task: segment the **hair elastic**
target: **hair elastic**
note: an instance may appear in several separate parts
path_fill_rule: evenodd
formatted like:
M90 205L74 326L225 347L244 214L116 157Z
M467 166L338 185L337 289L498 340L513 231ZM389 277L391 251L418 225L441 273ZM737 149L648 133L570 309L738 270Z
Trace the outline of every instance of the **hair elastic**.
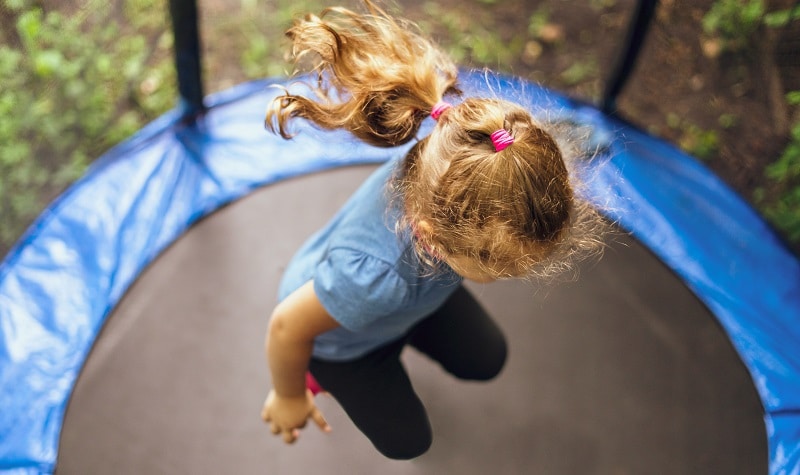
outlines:
M451 104L443 101L438 101L433 107L430 114L433 119L438 120L441 115L453 106Z
M492 142L495 148L496 152L500 152L509 146L514 143L514 139L507 130L503 129L499 129L490 135Z

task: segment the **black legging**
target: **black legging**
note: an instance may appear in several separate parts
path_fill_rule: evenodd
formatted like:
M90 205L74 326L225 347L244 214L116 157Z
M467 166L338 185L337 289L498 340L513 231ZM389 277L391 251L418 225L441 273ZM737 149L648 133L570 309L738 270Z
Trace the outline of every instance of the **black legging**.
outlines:
M424 406L415 393L400 359L400 353L407 343L441 364L444 369L458 378L473 380L489 380L498 375L504 364L507 353L506 341L500 329L468 291L461 286L438 310L415 326L404 338L381 347L355 360L344 362L329 362L312 358L309 370L322 387L336 399L356 425L371 441L382 454L393 459L410 459L426 453L432 441L431 427Z

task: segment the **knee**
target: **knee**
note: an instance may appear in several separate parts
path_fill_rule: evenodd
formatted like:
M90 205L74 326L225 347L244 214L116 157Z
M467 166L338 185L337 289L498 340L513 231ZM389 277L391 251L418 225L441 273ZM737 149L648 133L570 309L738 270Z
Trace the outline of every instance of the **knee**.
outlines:
M384 433L382 437L376 437L372 438L372 443L378 451L386 457L395 460L410 460L418 457L429 450L433 441L433 432L430 425L426 419L422 425L413 424L395 424L391 430Z
M507 359L508 352L506 344L493 346L491 353L490 351L483 354L480 360L464 368L453 368L450 372L459 379L478 381L488 381L494 379L501 373Z
M426 453L429 449L432 443L432 434L429 430L427 433L418 434L416 437L399 441L394 441L388 444L375 445L379 452L389 459L398 460L410 460L418 457Z

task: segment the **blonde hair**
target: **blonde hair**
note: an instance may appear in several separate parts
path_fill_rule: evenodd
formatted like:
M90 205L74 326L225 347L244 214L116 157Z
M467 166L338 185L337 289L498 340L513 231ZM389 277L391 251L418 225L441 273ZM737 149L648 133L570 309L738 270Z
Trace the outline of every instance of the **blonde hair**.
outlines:
M443 112L431 134L417 143L408 153L392 185L399 211L398 232L412 235L417 255L434 270L442 259L461 274L474 270L491 279L515 277L550 277L572 268L574 262L603 248L598 233L604 226L596 211L577 197L572 178L558 142L523 107L504 100L469 98ZM328 8L319 16L307 15L286 32L293 44L293 54L297 63L310 59L310 68L317 73L313 99L285 91L271 103L266 120L267 128L289 139L288 122L300 116L325 129L346 129L370 144L387 147L406 143L414 137L424 119L445 95L459 93L456 83L457 69L450 59L417 32L411 23L395 20L368 0L364 0L368 12L362 15L343 8ZM515 143L497 152L489 135L500 129L508 131ZM429 232L420 232L416 225L424 222ZM468 269L453 264L467 262Z
M286 92L271 103L265 122L268 128L286 138L292 138L287 126L290 118L303 117L326 129L345 129L372 145L389 147L403 144L414 138L422 121L430 114L432 106L448 92L455 92L457 69L453 62L419 34L410 22L395 20L369 1L364 0L369 13L359 14L340 7L327 8L318 16L310 14L299 20L285 34L292 42L292 56L297 66L309 61L309 68L316 74L315 99Z

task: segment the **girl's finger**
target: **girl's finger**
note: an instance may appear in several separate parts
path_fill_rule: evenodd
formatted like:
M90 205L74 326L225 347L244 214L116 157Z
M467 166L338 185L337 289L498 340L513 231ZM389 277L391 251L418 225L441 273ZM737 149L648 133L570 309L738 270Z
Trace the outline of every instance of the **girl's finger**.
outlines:
M315 423L325 432L330 432L331 428L328 424L323 415L319 410L315 409L311 412L311 416Z
M296 429L291 429L283 431L283 439L287 444L291 444L295 442L300 432Z
M273 423L270 424L270 429L272 433L276 435L280 433L281 431L278 425L273 422Z

